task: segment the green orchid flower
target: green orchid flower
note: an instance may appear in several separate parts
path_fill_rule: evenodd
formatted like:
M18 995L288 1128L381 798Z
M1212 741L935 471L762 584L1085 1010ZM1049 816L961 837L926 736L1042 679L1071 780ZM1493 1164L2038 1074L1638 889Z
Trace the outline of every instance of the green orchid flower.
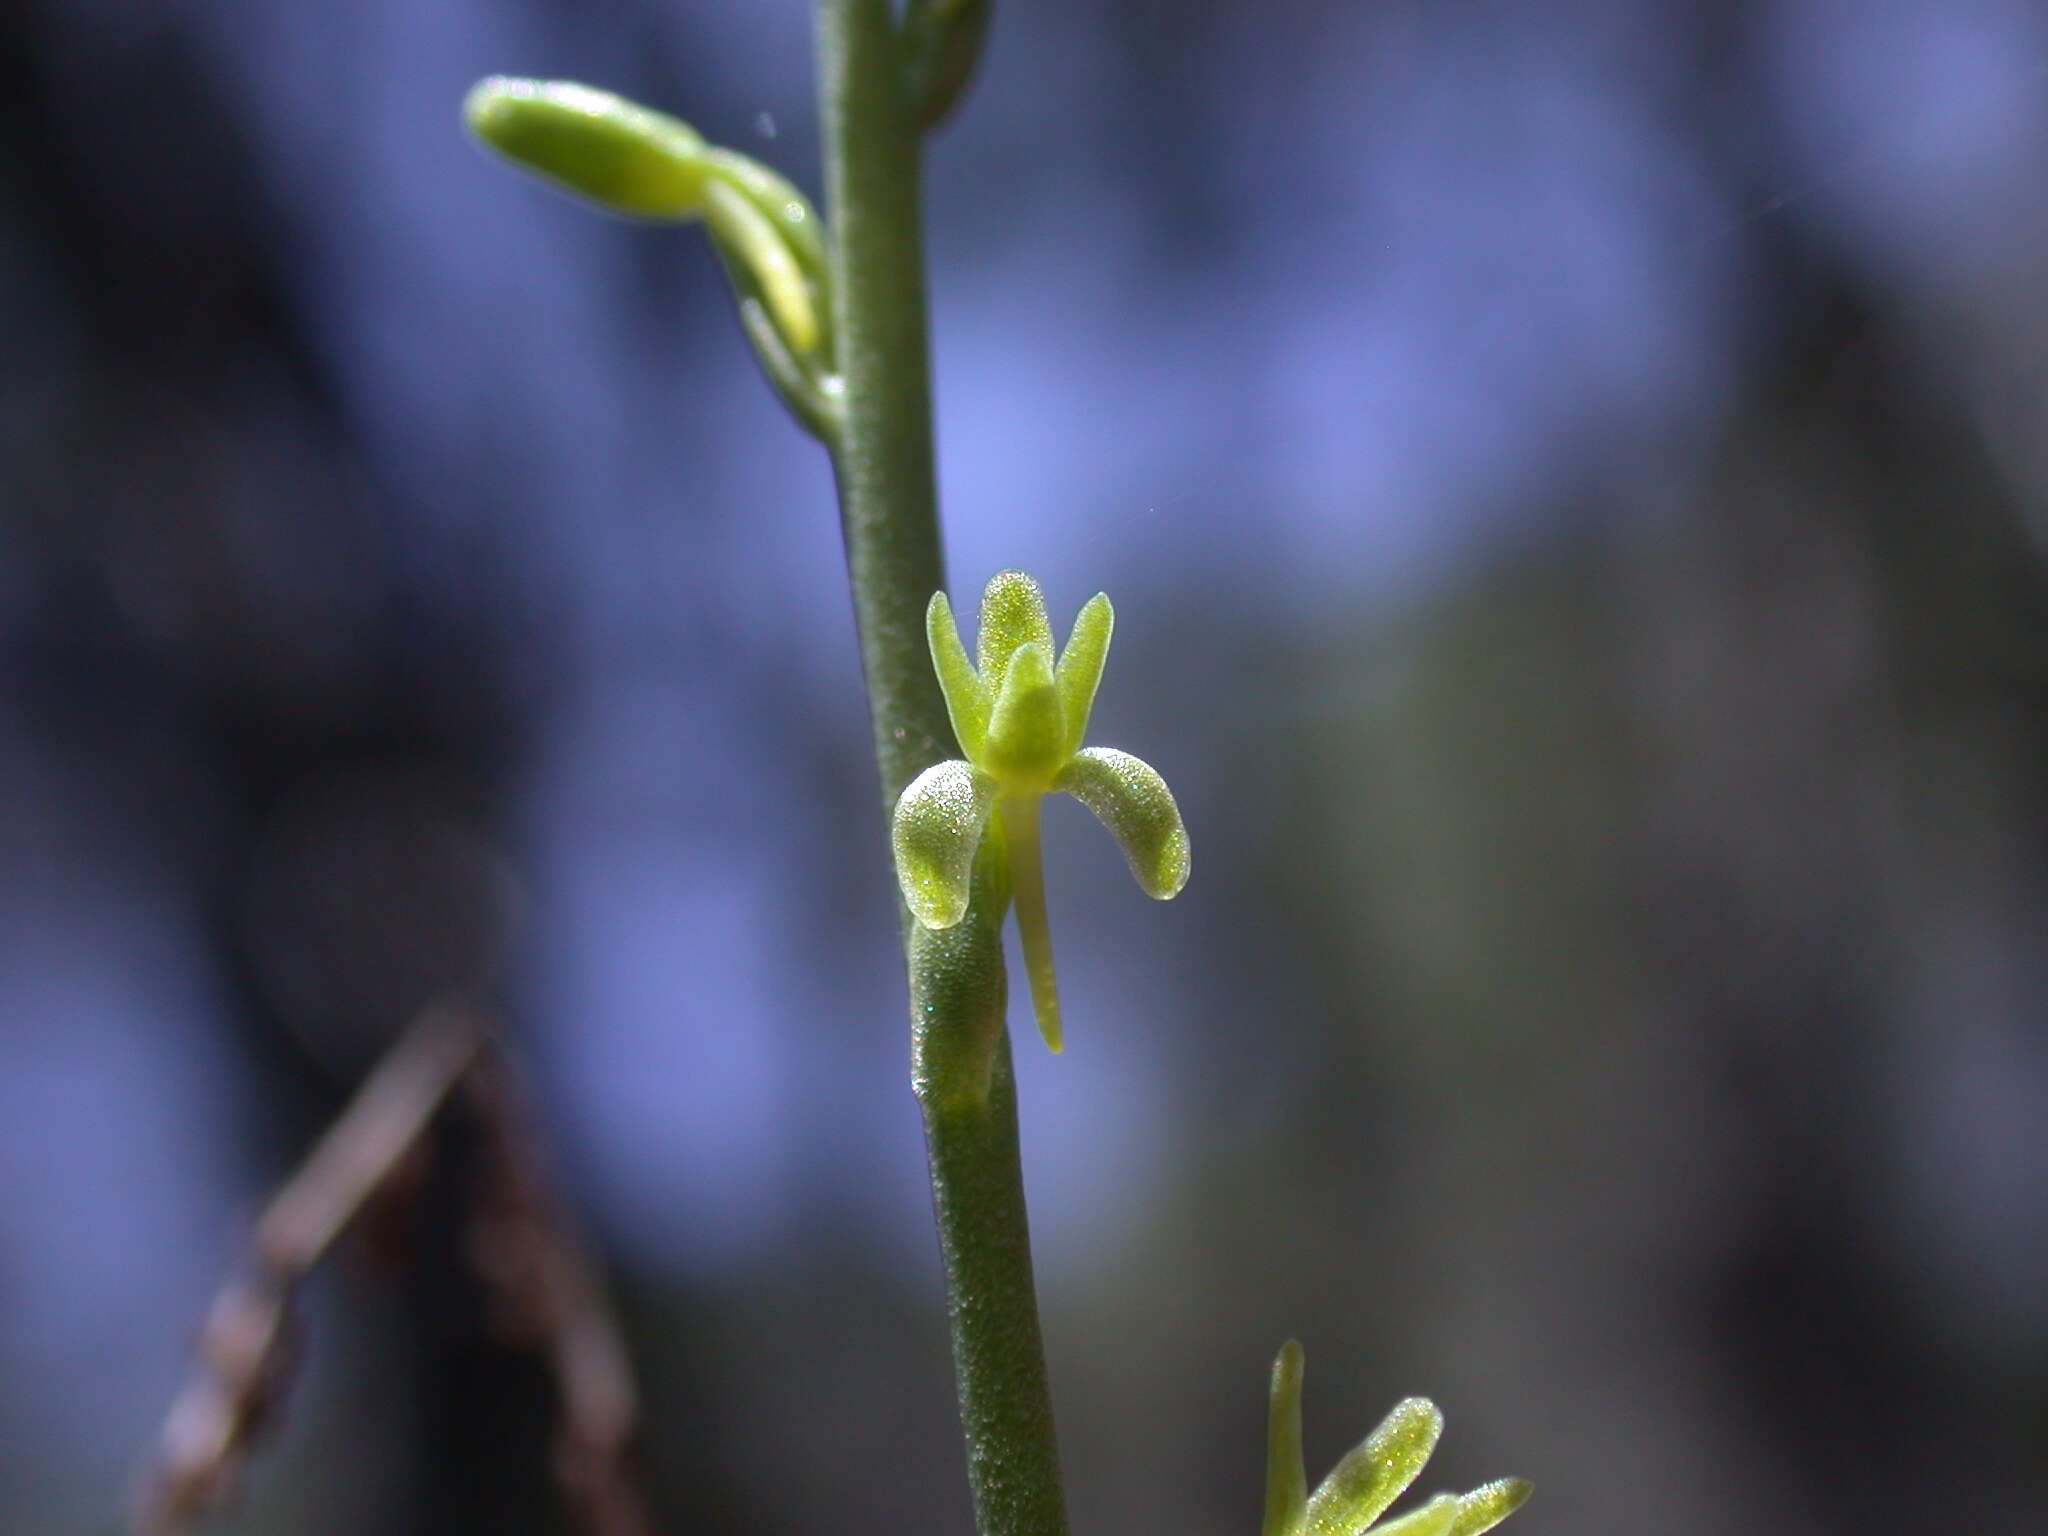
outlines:
M893 851L903 897L916 920L931 930L953 927L967 914L975 850L992 819L1004 841L1037 1022L1049 1048L1061 1050L1062 1028L1045 907L1039 840L1039 800L1049 792L1066 793L1081 801L1119 841L1140 887L1155 899L1170 899L1184 887L1190 868L1189 840L1171 792L1157 771L1127 752L1081 746L1111 637L1114 615L1107 597L1098 593L1080 610L1064 651L1056 652L1042 592L1030 575L1008 569L992 577L982 597L976 664L969 662L945 594L935 592L927 611L927 634L935 667L965 759L937 763L920 774L899 797L894 819Z
M1269 1399L1267 1489L1262 1536L1412 1536L1477 1536L1502 1522L1529 1498L1534 1486L1520 1478L1502 1478L1464 1494L1442 1494L1385 1524L1373 1524L1418 1477L1440 1437L1444 1419L1433 1403L1421 1397L1403 1400L1368 1437L1344 1457L1312 1494L1307 1493L1301 1434L1300 1398L1305 1359L1300 1343L1288 1340L1273 1366Z

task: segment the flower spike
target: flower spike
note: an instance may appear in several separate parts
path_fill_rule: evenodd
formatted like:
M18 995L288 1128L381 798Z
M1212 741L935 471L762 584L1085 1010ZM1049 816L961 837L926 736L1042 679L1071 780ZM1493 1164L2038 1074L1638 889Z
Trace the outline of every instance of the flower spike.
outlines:
M1345 1456L1312 1494L1303 1499L1300 1396L1305 1360L1299 1343L1289 1339L1274 1362L1269 1399L1266 1504L1261 1536L1482 1536L1520 1507L1534 1490L1523 1478L1499 1479L1463 1495L1441 1494L1385 1524L1374 1524L1424 1469L1442 1431L1443 1417L1432 1402L1422 1398L1403 1399L1361 1444Z
M1158 773L1134 756L1110 748L1081 748L1115 621L1108 597L1098 593L1080 611L1064 651L1057 650L1041 590L1031 576L1009 569L992 577L983 594L975 662L970 662L944 593L934 593L927 611L927 634L935 669L965 758L934 765L906 788L895 811L894 838L899 884L913 915L928 929L950 928L967 914L975 849L990 818L996 818L1007 844L1010 879L1039 1028L1051 1050L1061 1049L1062 1030L1045 904L1038 831L1039 801L1048 792L1070 793L1090 809L1117 839L1142 890L1166 900L1185 886L1190 860L1188 836L1171 793Z

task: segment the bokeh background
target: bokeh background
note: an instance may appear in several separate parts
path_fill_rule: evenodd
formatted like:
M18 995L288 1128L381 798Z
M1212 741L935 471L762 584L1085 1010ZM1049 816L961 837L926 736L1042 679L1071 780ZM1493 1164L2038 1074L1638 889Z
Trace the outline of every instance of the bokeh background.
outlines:
M1000 0L984 76L929 158L940 463L956 602L1001 564L1034 570L1062 620L1100 586L1122 612L1095 733L1162 766L1194 830L1196 877L1172 908L1144 902L1077 806L1049 816L1049 872L1070 1020L1063 1059L1019 1038L1027 1159L1052 1364L1078 1530L1243 1534L1257 1520L1265 1365L1289 1333L1308 1344L1310 1459L1324 1467L1402 1393L1431 1393L1451 1418L1431 1485L1533 1476L1527 1534L2038 1532L2048 1480L2048 12L2029 0L1458 3ZM646 1469L665 1531L957 1533L970 1529L902 1017L890 891L826 464L755 377L701 234L601 220L482 159L457 129L462 91L495 70L577 77L642 97L818 186L807 6L493 0L12 0L0 20L0 1302L0 1529L32 1536L99 1530L120 1507L252 1213L413 1009L448 986L495 986L532 1067L564 1180L606 1261L649 1401ZM345 1252L308 1295L303 1366L226 1532L553 1532L544 1379L509 1363L429 1240L405 1264Z

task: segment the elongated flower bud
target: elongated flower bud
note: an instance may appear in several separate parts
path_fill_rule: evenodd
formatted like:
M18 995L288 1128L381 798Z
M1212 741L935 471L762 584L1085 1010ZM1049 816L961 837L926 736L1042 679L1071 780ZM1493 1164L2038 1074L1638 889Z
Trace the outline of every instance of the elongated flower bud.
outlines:
M605 91L572 82L498 77L486 78L471 90L464 106L465 122L480 140L525 169L612 212L645 219L683 221L702 213L706 172L706 143L689 125Z
M742 326L769 380L801 423L822 440L831 440L837 430L839 382L831 323L831 270L826 236L815 210L799 190L782 175L735 151L708 145L688 124L608 92L572 82L493 76L474 86L465 102L465 119L478 140L525 170L611 213L661 222L704 220L732 284Z

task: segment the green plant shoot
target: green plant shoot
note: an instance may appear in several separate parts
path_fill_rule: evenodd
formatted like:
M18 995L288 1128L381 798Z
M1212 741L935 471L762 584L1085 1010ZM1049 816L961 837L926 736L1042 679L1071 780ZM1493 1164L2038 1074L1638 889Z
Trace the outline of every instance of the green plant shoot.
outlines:
M1039 802L1047 792L1069 793L1089 808L1117 839L1142 890L1159 900L1179 893L1190 874L1190 844L1176 802L1162 777L1145 762L1121 750L1081 747L1111 638L1113 611L1105 594L1093 596L1078 614L1064 652L1056 652L1042 592L1030 575L1004 570L990 580L982 598L976 663L970 663L944 592L934 593L927 612L927 638L955 732L966 758L935 763L908 785L895 808L893 845L904 902L928 929L949 929L966 915L976 847L993 816L1007 844L1013 895L1037 1022L1048 1047L1059 1052L1063 1039L1039 848Z
M1442 1432L1443 1417L1433 1403L1421 1397L1405 1399L1308 1494L1302 1450L1300 1401L1305 1359L1299 1343L1289 1339L1275 1360L1269 1394L1267 1487L1262 1536L1418 1536L1479 1536L1504 1520L1531 1496L1532 1485L1519 1477L1496 1480L1463 1495L1442 1494L1385 1524L1374 1524L1422 1472Z
M770 378L802 421L821 437L829 436L836 393L836 351L830 325L830 255L820 219L807 199L786 178L737 151L711 146L686 123L603 90L573 82L493 76L473 86L464 104L465 121L479 140L527 171L613 214L655 222L704 221L732 278L743 323Z

